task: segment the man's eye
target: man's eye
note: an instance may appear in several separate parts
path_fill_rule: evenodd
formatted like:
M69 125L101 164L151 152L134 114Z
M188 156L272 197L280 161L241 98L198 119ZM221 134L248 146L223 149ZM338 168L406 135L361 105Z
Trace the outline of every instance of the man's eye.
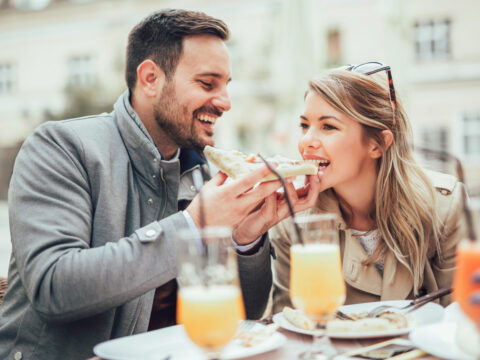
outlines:
M212 88L212 84L204 81L199 80L201 81L199 81L205 88L210 89Z

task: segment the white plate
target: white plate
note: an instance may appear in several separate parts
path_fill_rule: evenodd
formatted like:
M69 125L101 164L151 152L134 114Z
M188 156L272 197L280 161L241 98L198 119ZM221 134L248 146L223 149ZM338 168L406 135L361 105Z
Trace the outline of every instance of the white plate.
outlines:
M106 359L115 360L162 360L170 356L169 360L184 359L204 359L202 352L195 344L190 341L184 329L183 325L177 325L166 328L145 333L121 338L107 341L96 345L93 350L96 355ZM273 350L283 345L286 341L286 336L276 332L267 339L251 347L246 347L241 345L237 339L227 344L222 353L221 360L230 360L247 357ZM264 326L261 324L256 324L254 328Z
M435 303L427 303L427 304L410 313L411 317L410 326L407 328L388 331L375 331L358 333L350 332L349 333L345 332L329 333L328 335L333 338L354 339L365 338L388 337L398 336L409 333L414 327L421 325L435 322L441 320L443 316L443 308L439 305ZM338 309L347 314L352 313L359 313L368 311L378 306L383 305L404 306L409 303L409 300L395 300L391 301L386 301L365 303L342 306ZM273 321L283 328L295 332L310 335L314 335L313 331L306 330L298 328L289 322L283 315L283 313L278 313L273 316ZM395 311L393 308L391 311Z
M470 360L475 360L475 358L465 353L456 345L455 340L456 322L441 322L438 323L421 326L412 330L409 336L409 338L414 345L428 353L438 357L447 359Z

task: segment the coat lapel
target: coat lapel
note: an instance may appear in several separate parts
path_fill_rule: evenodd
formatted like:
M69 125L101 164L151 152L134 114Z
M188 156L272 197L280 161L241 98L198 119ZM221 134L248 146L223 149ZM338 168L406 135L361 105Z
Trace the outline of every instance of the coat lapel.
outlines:
M344 230L343 261L343 275L346 283L353 287L365 292L380 296L381 296L382 286L382 279L375 266L366 266L362 264L368 256L361 244L352 235L350 230Z

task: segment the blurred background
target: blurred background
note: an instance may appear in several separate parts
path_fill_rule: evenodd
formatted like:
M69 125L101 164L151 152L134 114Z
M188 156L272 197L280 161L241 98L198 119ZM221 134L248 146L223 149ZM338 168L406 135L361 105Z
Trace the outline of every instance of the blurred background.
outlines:
M355 64L372 60L391 65L397 95L403 100L413 126L416 145L448 151L461 159L465 168L467 185L473 207L478 209L480 196L480 43L476 37L480 34L480 1L473 0L174 0L0 0L0 277L7 274L10 246L7 209L7 191L15 157L23 140L42 122L111 111L114 101L126 88L123 72L127 36L132 27L148 14L162 8L183 8L202 11L226 21L232 33L228 45L232 57L233 80L229 88L233 107L216 125L216 145L221 148L238 149L248 153L279 154L297 158L296 144L299 133L298 123L308 79L325 69L350 63ZM447 172L447 166L427 157L433 167Z

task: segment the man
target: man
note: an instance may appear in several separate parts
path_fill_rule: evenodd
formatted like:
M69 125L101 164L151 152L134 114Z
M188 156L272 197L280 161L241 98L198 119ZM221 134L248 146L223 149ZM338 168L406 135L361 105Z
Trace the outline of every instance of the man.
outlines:
M254 186L269 172L265 167L243 179L225 184L225 175L220 173L203 187L199 201L191 174L201 172L205 179L209 177L207 165L201 151L206 144L213 145L213 126L223 112L231 109L227 86L231 76L229 55L224 42L228 39L228 29L223 22L201 13L179 10L165 10L149 16L131 31L127 48L126 78L128 89L117 101L113 113L43 124L26 140L17 158L9 190L9 210L13 248L9 273L9 286L0 317L0 359L84 359L92 355L93 346L102 341L174 324L177 268L175 234L181 228L196 228L206 225L230 225L234 230L233 239L237 245L241 284L248 318L258 318L264 310L271 284L269 244L262 236L268 228L287 215L285 203L276 193L280 185L278 181ZM309 191L295 191L289 187L297 211L312 206L317 186L315 182Z

